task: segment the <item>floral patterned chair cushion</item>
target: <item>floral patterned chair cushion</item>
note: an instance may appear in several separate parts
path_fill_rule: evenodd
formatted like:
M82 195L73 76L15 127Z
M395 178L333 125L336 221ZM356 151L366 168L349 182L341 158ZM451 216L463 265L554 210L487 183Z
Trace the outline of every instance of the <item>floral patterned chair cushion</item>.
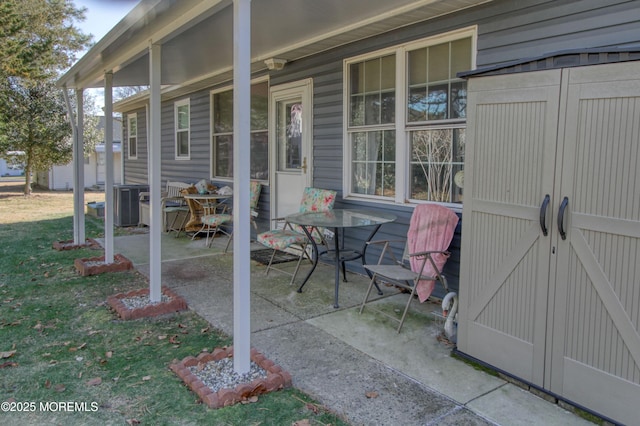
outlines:
M292 246L297 245L302 249L298 261L298 267L301 260L305 255L305 248L308 241L307 237L302 227L285 222L282 229L276 229L258 234L257 241L265 246L273 249L282 251ZM299 210L299 212L322 212L332 210L335 202L336 195L336 191L307 187L304 191ZM317 242L323 242L322 234L324 230L313 228L311 231L312 238ZM295 271L292 276L292 283L295 278L298 268L297 266ZM270 261L266 272L268 273L272 266Z
M302 228L298 225L293 225L286 223L283 228L269 231L262 233L257 236L257 241L270 248L278 250L283 250L294 244L303 244L306 240L306 236ZM299 210L300 213L309 212L321 212L331 210L335 202L336 195L336 191L307 187L304 191ZM310 232L316 242L322 242L322 230L314 228Z

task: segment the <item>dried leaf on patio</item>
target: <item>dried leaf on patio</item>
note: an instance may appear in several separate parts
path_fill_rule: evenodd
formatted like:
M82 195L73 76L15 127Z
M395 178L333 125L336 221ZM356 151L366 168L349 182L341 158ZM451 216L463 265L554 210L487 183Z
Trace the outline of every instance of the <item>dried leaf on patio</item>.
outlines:
M375 398L377 398L379 396L378 392L374 391L370 391L365 393L365 396L370 399Z

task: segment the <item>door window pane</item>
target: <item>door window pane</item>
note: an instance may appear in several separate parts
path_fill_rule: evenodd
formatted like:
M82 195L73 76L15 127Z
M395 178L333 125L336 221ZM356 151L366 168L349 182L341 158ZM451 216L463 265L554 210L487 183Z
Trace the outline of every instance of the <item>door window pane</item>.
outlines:
M295 101L288 101L278 102L276 107L277 111L277 118L276 116L277 127L276 131L278 147L278 170L282 171L299 169L302 164L302 104L300 99Z

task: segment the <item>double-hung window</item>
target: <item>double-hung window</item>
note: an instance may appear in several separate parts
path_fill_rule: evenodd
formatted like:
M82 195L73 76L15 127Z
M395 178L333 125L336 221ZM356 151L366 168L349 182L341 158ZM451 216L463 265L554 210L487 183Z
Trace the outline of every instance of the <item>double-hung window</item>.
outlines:
M188 98L174 103L175 137L175 159L190 159L190 103Z
M401 203L427 201L461 204L464 179L464 148L466 121L466 81L457 77L458 72L472 69L475 29L466 29L454 33L405 45L367 56L345 61L347 110L346 123L346 177L345 193L352 197L369 198L392 201Z
M137 131L137 113L134 113L127 115L127 133L128 155L128 159L137 159L137 138L138 140Z
M213 165L212 178L218 178L229 179L233 177L233 90L228 89L221 91L213 92L211 96L212 124L212 159L211 164ZM268 94L269 90L267 81L263 81L252 84L251 89L251 108L250 154L250 175L251 179L267 180L269 168L268 145Z

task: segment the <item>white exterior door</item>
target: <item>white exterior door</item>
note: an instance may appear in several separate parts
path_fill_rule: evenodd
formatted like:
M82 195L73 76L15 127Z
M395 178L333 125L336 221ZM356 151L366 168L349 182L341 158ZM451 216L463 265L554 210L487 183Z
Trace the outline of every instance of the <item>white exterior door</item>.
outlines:
M470 79L469 86L469 113L467 137L466 191L463 218L461 273L461 306L458 346L461 351L576 403L625 424L636 424L640 391L640 76L640 61Z
M272 183L271 194L272 217L282 217L298 211L304 188L312 185L312 145L313 141L312 132L312 79L296 82L271 88L270 99L271 113L270 138L272 142L271 163L270 168L272 175L270 179Z

